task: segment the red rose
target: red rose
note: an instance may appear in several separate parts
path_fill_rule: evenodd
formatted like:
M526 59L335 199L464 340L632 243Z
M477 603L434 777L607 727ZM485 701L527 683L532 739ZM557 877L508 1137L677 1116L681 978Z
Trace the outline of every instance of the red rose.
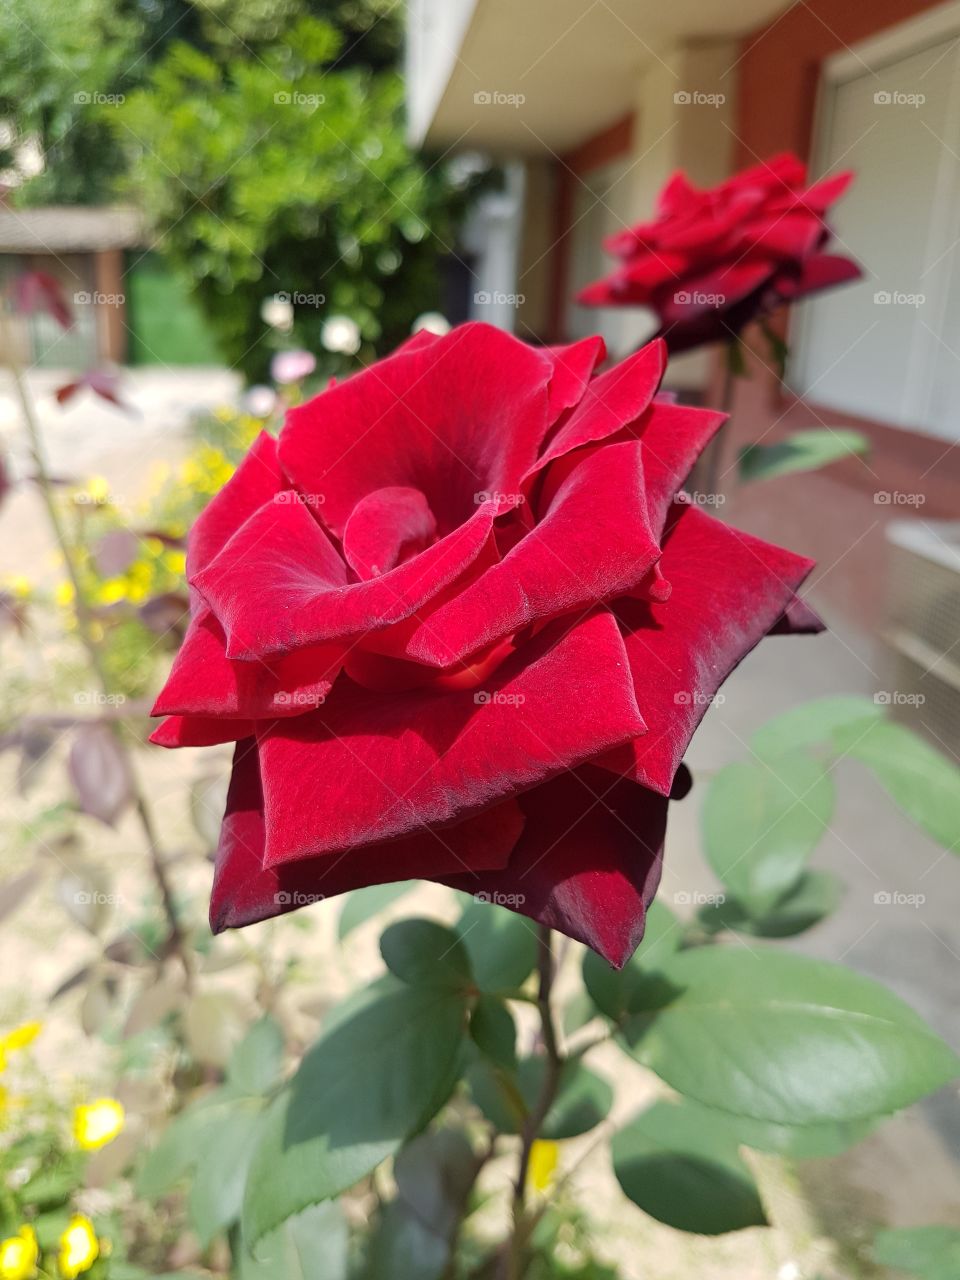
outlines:
M687 744L717 686L767 632L815 625L793 595L812 563L728 528L675 495L723 415L657 400L666 349L654 342L612 370L593 376L605 350L598 337L561 348L535 349L488 325L468 324L441 338L422 333L392 355L289 413L278 443L265 433L192 530L188 558L194 618L154 712L168 716L152 739L168 747L238 741L210 908L213 929L244 925L362 885L419 877L494 897L587 943L619 966L632 954L659 877L667 804Z
M767 314L780 304L861 276L860 268L851 259L824 252L831 235L824 216L831 205L843 195L854 174L843 172L806 187L806 167L794 155L785 154L753 167L712 188L699 191L680 173L675 174L660 193L656 218L607 239L604 247L623 261L612 274L580 291L579 303L600 306L633 305L651 307L660 319L660 333L673 353L714 341L730 341L756 316Z

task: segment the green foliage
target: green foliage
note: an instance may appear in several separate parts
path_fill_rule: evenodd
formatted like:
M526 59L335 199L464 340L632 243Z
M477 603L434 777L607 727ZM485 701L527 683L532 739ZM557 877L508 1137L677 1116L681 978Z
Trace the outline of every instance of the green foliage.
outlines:
M867 453L870 441L861 433L853 430L827 427L820 429L806 429L792 433L783 440L771 445L753 444L741 449L739 456L739 476L742 481L766 480L796 472L814 470L849 457Z
M798 749L782 756L753 763L735 763L721 770L710 784L703 812L704 843L707 860L719 877L748 909L761 915L770 910L796 882L828 826L834 807L834 787L827 764Z
M884 1231L875 1240L874 1253L880 1263L906 1272L923 1280L955 1280L960 1273L960 1229L943 1226L928 1226Z
M13 126L13 138L0 153L0 165L15 181L30 177L36 148L45 160L44 172L30 181L23 195L28 203L92 203L106 199L123 163L105 119L117 109L115 102L102 100L120 96L129 80L129 66L136 59L137 25L114 0L76 0L66 6L58 0L6 0L0 15L0 118Z
M620 972L615 970L594 952L586 950L583 960L583 977L586 990L596 1009L617 1023L622 1022L628 1015L659 1007L671 996L671 988L663 979L660 967L680 945L683 935L679 922L662 903L655 901L648 910L644 938L636 951Z
M739 1152L740 1141L735 1124L723 1116L683 1101L655 1103L614 1136L612 1154L615 1173L626 1195L645 1212L676 1229L712 1235L766 1223L766 1219L755 1183Z
M465 907L455 928L469 957L474 980L481 990L488 992L507 992L520 988L535 967L537 959L537 939L535 927L530 920L503 907L473 898Z
M459 993L435 986L405 986L386 989L329 1027L304 1058L294 1078L268 1110L253 1157L244 1210L244 1233L252 1245L309 1205L332 1198L359 1181L427 1124L446 1100L455 1082L465 1022L465 1001Z
M414 883L409 881L398 882L372 886L357 890L347 896L340 914L338 926L338 938L342 941L356 928L375 916L414 887Z
M337 62L345 43L333 24L304 15L254 52L242 46L211 52L175 42L151 72L147 85L131 94L113 116L117 143L130 152L139 197L155 222L164 253L194 282L198 299L230 363L261 379L271 356L270 335L261 316L261 304L276 294L288 295L294 307L296 340L311 350L319 350L323 321L332 314L347 315L359 325L367 354L392 348L408 334L414 317L439 305L437 259L450 243L464 196L445 166L432 168L411 154L403 135L403 84L393 72ZM327 357L331 371L350 365L345 357Z
M793 1126L858 1120L900 1109L956 1077L960 1061L915 1012L885 988L845 968L770 949L764 951L702 947L679 953L664 965L664 976L681 994L654 1016L640 1015L624 1029L624 1041L634 1055L680 1093L720 1110Z

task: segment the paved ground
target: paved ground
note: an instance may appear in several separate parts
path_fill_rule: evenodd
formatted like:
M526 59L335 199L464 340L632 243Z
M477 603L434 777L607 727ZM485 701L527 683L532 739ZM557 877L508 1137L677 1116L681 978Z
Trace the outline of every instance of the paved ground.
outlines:
M67 374L41 370L29 375L28 384L42 428L51 473L77 481L94 474L104 475L119 506L133 505L144 493L151 464L181 458L187 447L190 416L234 401L239 383L236 375L222 369L191 368L172 371L165 369L135 369L125 372L123 396L135 412L125 413L84 390L64 409L57 404L53 392L70 378ZM0 574L25 572L27 565L35 577L51 569L43 514L29 486L19 486L0 510ZM19 403L8 373L0 368L0 447L14 474L22 477L31 470Z

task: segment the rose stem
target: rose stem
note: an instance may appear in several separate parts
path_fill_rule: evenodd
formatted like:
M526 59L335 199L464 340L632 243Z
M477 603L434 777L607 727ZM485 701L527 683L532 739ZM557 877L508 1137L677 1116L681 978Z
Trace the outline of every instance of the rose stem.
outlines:
M720 411L728 415L732 412L738 366L743 358L739 345L740 341L738 335L733 335L725 346L724 357L724 375L722 387ZM724 421L705 450L705 490L710 495L716 495L719 482L719 470L724 438L728 422Z
M42 439L31 396L18 363L10 356L8 362L17 390L35 471L34 479L42 498L55 540L62 555L73 590L78 633L94 674L105 696L111 692L99 645L92 626L92 615L81 578L57 506L46 462ZM157 886L168 928L169 943L184 968L188 984L192 981L193 971L190 955L177 915L172 892L160 850L152 815L137 776L133 760L118 725L110 724L126 761L134 806L145 836L152 874Z
M541 1022L541 1034L546 1057L544 1074L538 1098L523 1127L521 1149L513 1196L513 1236L508 1258L510 1280L520 1280L525 1270L526 1239L528 1232L525 1216L526 1185L532 1149L542 1125L556 1097L564 1060L560 1053L551 999L555 972L551 930L542 924L538 931L538 960L539 988L537 1001Z

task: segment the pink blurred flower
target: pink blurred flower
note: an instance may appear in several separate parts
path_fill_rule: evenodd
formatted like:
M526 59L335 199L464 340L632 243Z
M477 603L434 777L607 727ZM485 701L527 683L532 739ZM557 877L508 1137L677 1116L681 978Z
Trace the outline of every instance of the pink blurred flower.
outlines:
M304 350L292 350L279 353L273 357L271 364L271 377L278 384L288 384L301 381L312 373L316 366L316 359L312 354Z

